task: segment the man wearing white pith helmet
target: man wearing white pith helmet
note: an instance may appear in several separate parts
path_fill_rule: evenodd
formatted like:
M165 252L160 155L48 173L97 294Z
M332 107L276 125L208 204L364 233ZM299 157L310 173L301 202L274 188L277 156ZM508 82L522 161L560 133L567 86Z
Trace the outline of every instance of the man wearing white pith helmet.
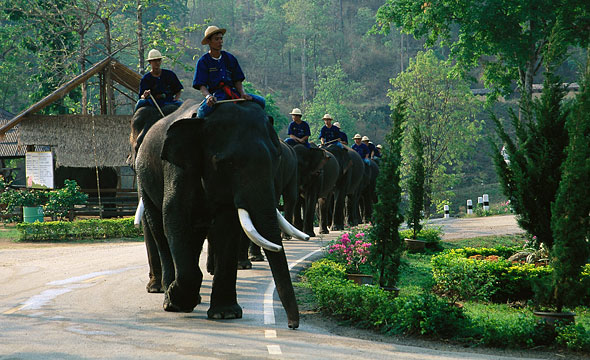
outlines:
M376 149L374 145L370 140L368 136L363 136L362 138L362 142L366 145L369 151L369 158L372 159L374 158L375 149Z
M356 134L353 138L355 144L352 145L352 149L353 149L359 153L359 154L365 163L370 164L369 155L369 150L367 146L363 143L362 142L362 137L360 134Z
M261 96L245 93L242 82L245 80L244 74L236 58L230 53L226 51L222 51L223 43L223 37L227 30L216 26L209 26L206 30L203 38L200 44L209 46L209 51L200 58L196 65L193 83L193 87L201 92L205 99L199 108L197 114L197 118L203 118L214 110L214 106L217 101L232 99L242 99L251 100L257 103L264 109L265 105L265 99Z
M292 117L292 121L289 125L288 129L288 133L289 137L285 141L288 145L294 146L297 144L302 144L309 148L310 146L308 139L311 134L310 129L308 123L302 120L302 111L298 108L294 108L290 114Z
M182 103L179 99L183 87L175 73L173 71L161 68L163 56L158 50L153 49L149 51L147 60L150 65L151 70L143 76L140 82L139 97L140 98L136 105L135 110L145 106L155 106L154 99L160 108L170 104L175 105L179 107Z
M340 142L345 145L348 145L348 139L346 133L342 131L342 128L339 122L335 122L333 125L339 129L339 134Z
M325 114L322 119L324 121L325 125L321 128L319 137L322 145L326 145L332 143L334 143L339 146L342 147L339 141L340 137L340 129L332 124L333 117L329 114Z

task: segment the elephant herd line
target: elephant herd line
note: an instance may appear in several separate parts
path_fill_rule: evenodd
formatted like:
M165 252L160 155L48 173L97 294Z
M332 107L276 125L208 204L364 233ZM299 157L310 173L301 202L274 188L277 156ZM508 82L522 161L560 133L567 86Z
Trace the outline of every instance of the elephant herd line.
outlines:
M313 226L317 208L321 233L344 229L345 221L350 227L368 220L376 197L375 190L378 167L374 160L368 166L352 148L333 144L325 148L288 145L279 139L269 118L260 106L252 102L220 104L206 119L195 118L199 103L191 99L178 108L162 109L167 116L159 120L159 114L149 107L138 109L132 120L131 140L139 194L144 207L142 220L150 270L147 292L164 292L164 310L190 312L201 302L200 291L203 276L198 263L204 240L208 240L207 271L214 275L208 317L215 319L242 318L242 310L237 301L236 284L238 268L251 268L248 247L251 259L263 260L260 247L264 248L280 299L286 312L290 329L299 326L299 313L280 233L306 240L315 235ZM282 197L284 217L276 210Z

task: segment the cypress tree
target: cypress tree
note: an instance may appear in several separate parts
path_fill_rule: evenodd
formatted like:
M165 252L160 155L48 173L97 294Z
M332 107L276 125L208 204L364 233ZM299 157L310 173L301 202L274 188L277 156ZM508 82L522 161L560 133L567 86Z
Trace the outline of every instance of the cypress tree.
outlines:
M581 270L589 259L590 249L588 242L590 234L590 92L590 71L588 63L581 90L577 97L572 113L568 119L567 126L569 134L569 144L566 151L567 155L562 170L562 174L556 200L552 207L552 229L555 242L552 253L553 257L553 288L552 299L557 311L561 312L563 305L576 305L581 298L581 284L579 280Z
M377 180L376 189L378 200L374 207L373 214L374 224L370 234L373 244L371 254L371 261L377 266L380 287L394 287L397 280L400 262L401 242L398 229L403 221L403 217L399 206L401 202L400 172L401 158L401 148L403 136L402 125L404 121L404 103L400 102L394 108L391 117L393 124L391 131L387 136L380 166L380 170Z
M411 134L412 142L412 156L410 170L410 177L408 181L408 189L410 200L410 206L407 218L407 225L412 231L412 238L416 239L422 228L422 224L420 222L422 219L422 211L424 207L424 182L425 178L424 161L424 148L422 140L422 135L418 126L414 126Z
M561 166L565 158L565 151L568 141L568 136L565 124L569 111L562 101L565 95L565 90L559 78L551 73L546 73L543 90L540 100L536 100L530 105L521 103L522 120L512 110L510 117L517 137L513 140L500 120L492 114L492 118L496 125L496 132L505 145L510 161L506 163L495 143L493 147L493 157L495 166L504 194L509 198L517 216L518 225L532 236L536 236L538 243L544 243L549 250L553 244L553 238L551 230L551 203L554 202L561 177Z

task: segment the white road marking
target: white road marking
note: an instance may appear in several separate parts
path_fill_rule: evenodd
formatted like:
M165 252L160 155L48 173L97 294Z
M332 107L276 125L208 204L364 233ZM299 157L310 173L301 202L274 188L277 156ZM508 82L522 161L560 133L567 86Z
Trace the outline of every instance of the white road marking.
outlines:
M265 330L265 338L276 338L277 336L276 330Z
M273 296L275 288L274 280L271 281L265 292L264 297L264 312L264 325L275 325L274 306ZM322 248L316 250L297 260L289 265L289 270L293 269L297 265L316 253L323 250Z
M271 355L281 355L282 353L282 352L279 345L267 345L268 353Z
M84 288L92 286L91 282L109 275L117 274L142 267L144 266L133 266L135 267L130 267L87 274L66 279L54 281L47 283L48 286L64 286L59 288L51 288L31 297L16 307L4 312L3 314L12 314L21 310L38 310L59 296L80 288Z

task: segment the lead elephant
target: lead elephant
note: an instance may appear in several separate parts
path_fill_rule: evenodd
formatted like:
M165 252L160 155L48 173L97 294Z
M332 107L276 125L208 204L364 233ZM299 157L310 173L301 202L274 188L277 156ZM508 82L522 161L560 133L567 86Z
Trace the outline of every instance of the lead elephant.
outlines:
M265 249L278 293L286 312L290 329L299 326L299 313L284 251L282 247L279 224L287 228L276 208L274 179L278 167L281 148L277 135L260 106L251 102L221 104L205 119L196 119L198 103L189 99L179 110L153 125L138 152L136 166L138 185L145 207L145 219L157 247L162 267L162 280L165 291L164 310L190 312L200 301L200 291L202 276L198 263L199 256L205 237L209 240L210 251L215 253L213 282L208 317L216 319L241 318L242 310L237 302L236 287L238 247L242 231Z

